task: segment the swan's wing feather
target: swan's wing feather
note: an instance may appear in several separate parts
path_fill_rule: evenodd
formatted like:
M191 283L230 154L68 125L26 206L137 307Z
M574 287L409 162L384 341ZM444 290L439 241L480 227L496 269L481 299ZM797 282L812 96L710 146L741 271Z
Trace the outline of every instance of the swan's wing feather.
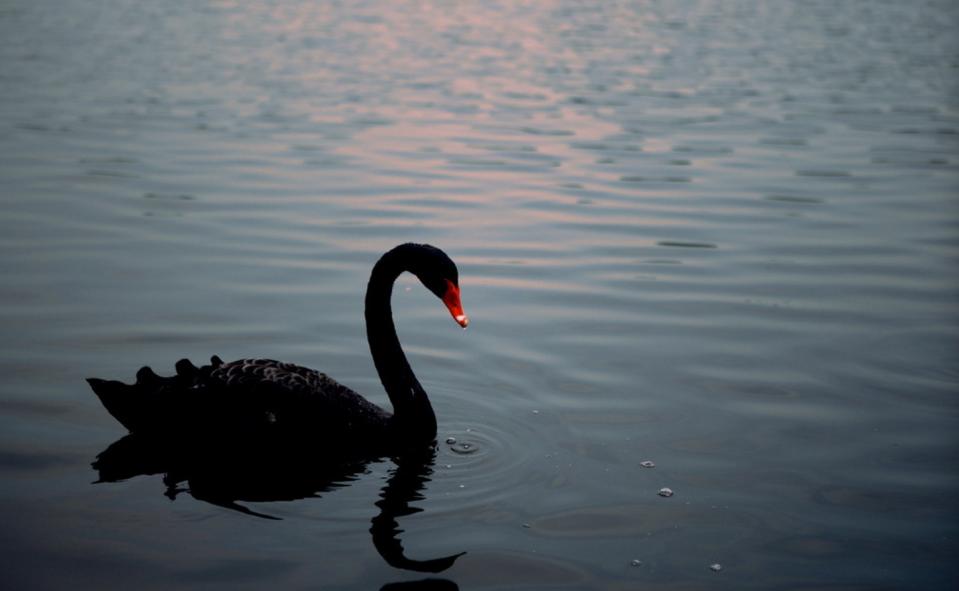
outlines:
M285 392L295 395L322 398L325 402L334 403L340 398L365 400L359 394L319 371L289 363L276 361L271 359L242 359L212 368L208 379L220 387L230 390L240 390L252 387L266 388L273 394Z
M389 414L354 391L319 371L289 363L268 359L242 359L213 368L207 380L217 390L246 399L254 407L267 413L266 420L275 424L277 428L310 427L314 430L336 431L361 429L365 424L381 428L388 420Z

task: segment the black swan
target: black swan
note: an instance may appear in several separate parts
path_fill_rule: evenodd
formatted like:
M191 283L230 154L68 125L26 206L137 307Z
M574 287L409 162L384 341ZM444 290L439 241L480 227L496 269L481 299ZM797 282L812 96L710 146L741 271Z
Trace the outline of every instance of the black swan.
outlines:
M410 271L445 304L456 321L464 328L470 323L461 305L457 267L442 250L426 244L403 244L385 253L373 267L365 298L365 316L368 340L374 364L394 409L393 415L319 371L268 359L243 359L227 363L214 356L210 364L198 368L185 358L176 363L176 376L160 377L147 366L138 371L134 385L94 378L87 380L109 413L133 434L175 442L249 442L271 439L300 443L324 442L341 450L390 453L401 447L420 446L434 442L436 434L436 418L429 399L410 367L396 335L390 303L393 284L401 272Z

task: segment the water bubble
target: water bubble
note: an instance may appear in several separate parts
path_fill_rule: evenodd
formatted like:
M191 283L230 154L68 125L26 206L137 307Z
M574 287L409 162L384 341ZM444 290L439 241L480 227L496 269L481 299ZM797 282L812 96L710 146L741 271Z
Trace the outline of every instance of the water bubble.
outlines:
M534 409L533 411L532 409L532 414L539 414L540 411L536 409Z
M717 563L712 563L709 567L711 571L717 572L721 571L723 568L721 564Z
M644 467L645 468L653 468L655 467L655 463L653 461L649 460L645 460L645 461L640 462L640 466Z
M642 566L642 562L638 559L634 559L630 561L630 565L633 567L637 567Z
M462 455L467 455L476 452L478 448L467 442L463 442L458 444L452 445L450 449L455 453Z
M451 436L445 440L446 443L451 445L456 443L456 438Z
M657 494L662 497L669 497L673 496L673 492L670 488L666 487L664 487L659 490Z

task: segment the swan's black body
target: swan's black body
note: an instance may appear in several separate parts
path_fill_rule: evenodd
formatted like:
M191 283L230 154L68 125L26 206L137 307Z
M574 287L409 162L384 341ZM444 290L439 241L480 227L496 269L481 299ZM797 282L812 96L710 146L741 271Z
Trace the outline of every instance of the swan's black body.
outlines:
M365 400L362 396L318 371L268 359L246 359L225 363L213 356L210 365L196 367L186 359L176 363L176 376L160 377L148 367L141 368L133 385L94 378L87 380L108 411L133 434L177 440L248 441L268 440L346 444L388 454L399 447L431 443L436 437L436 419L428 397L412 371L401 348L392 319L390 299L395 279L406 270L416 275L427 288L443 300L462 327L469 323L460 305L457 266L440 250L429 245L403 244L384 254L373 268L366 293L365 307L368 341L376 369L393 406L392 414Z

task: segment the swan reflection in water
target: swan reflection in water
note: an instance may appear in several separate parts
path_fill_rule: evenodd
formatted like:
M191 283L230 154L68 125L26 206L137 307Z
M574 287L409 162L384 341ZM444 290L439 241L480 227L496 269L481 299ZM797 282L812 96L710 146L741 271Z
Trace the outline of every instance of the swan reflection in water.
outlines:
M184 492L199 500L265 519L279 519L274 516L253 510L243 504L311 498L347 485L366 472L369 464L385 458L341 457L334 462L288 449L264 449L262 441L257 442L257 450L245 450L233 442L228 450L214 445L172 445L167 441L131 434L116 441L98 455L92 467L99 473L98 483L117 482L141 475L163 474L166 496L172 499ZM374 547L386 562L393 567L415 572L436 573L449 569L464 552L428 560L417 560L406 557L399 535L398 519L423 510L410 504L425 499L422 493L432 474L437 452L434 445L411 449L390 458L396 465L375 504L381 512L372 519L370 530ZM447 581L431 580L429 584L452 589Z

